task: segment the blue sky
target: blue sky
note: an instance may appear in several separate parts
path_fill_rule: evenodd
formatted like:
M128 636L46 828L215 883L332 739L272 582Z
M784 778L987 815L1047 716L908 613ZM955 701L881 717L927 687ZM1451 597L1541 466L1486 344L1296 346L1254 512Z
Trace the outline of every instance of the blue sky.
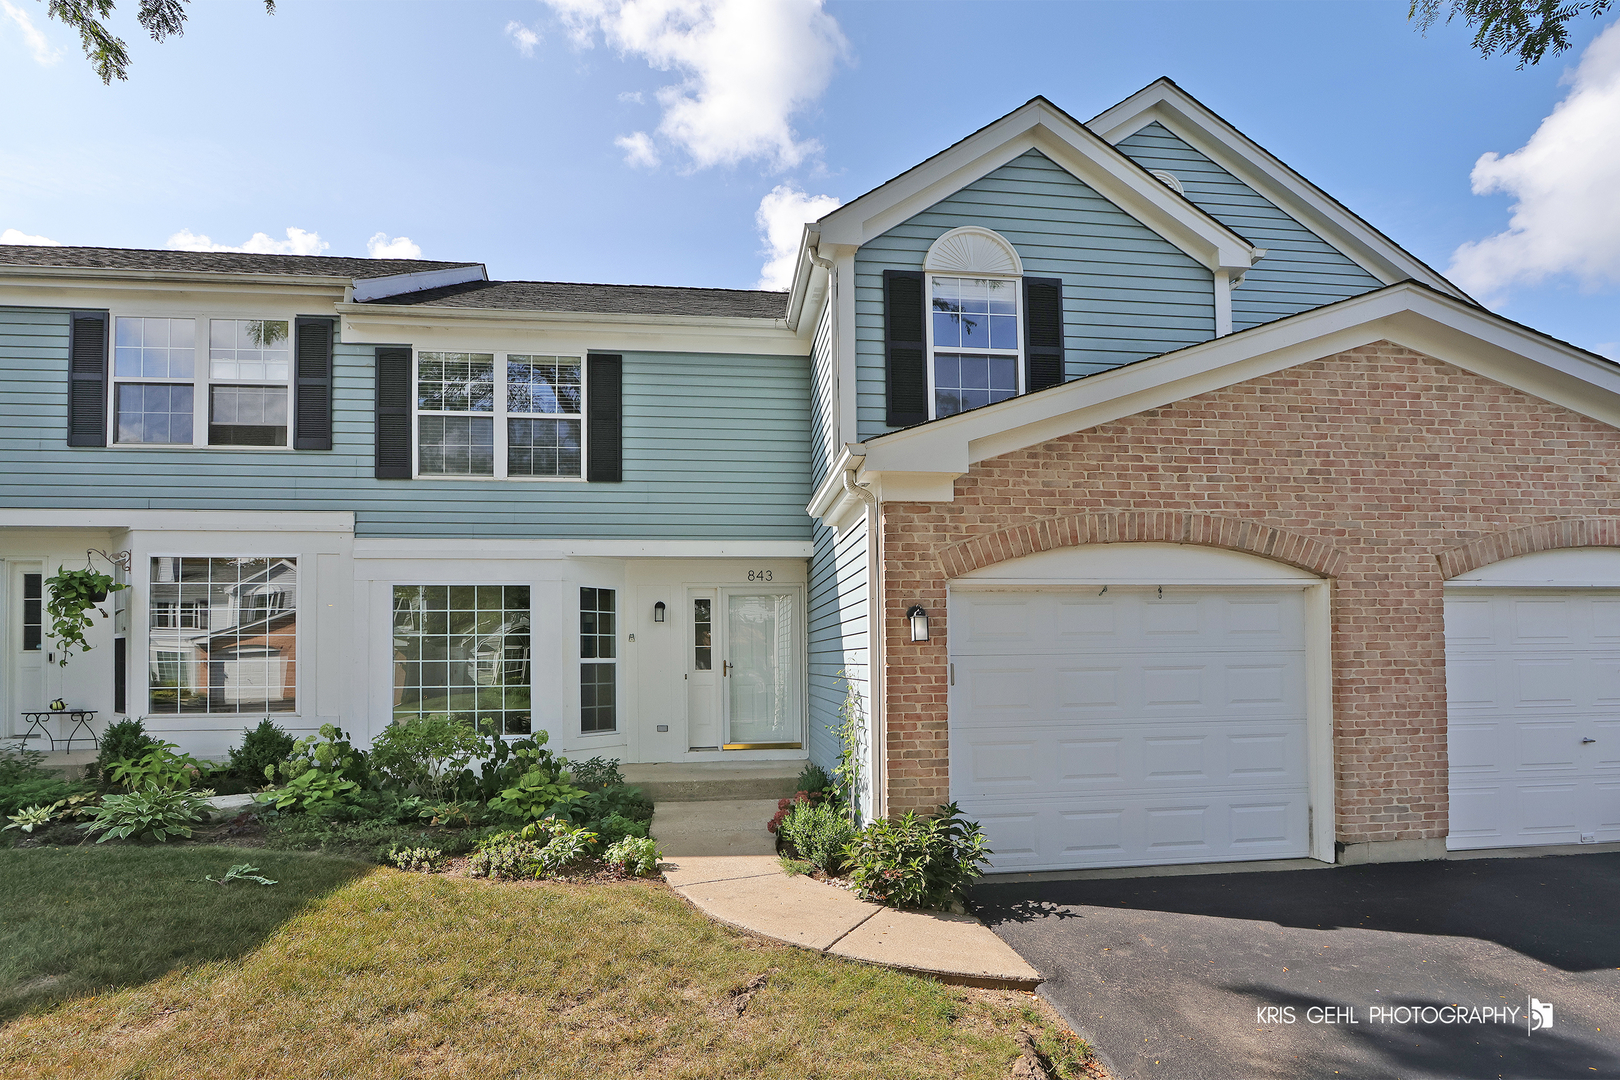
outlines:
M194 4L185 37L155 45L133 23L134 0L122 0L112 26L131 46L130 81L104 87L41 0L0 0L0 232L73 244L122 246L243 245L341 255L388 253L485 261L493 277L754 287L771 252L759 212L781 237L796 236L795 212L855 197L1040 93L1084 120L1165 74L1431 265L1456 271L1499 312L1560 337L1620 358L1620 29L1582 53L1616 18L1577 20L1572 51L1528 71L1474 54L1463 26L1440 26L1424 39L1405 22L1406 2L826 3L809 0L566 0L450 3L281 0L273 17L251 0ZM1505 159L1475 169L1487 151Z

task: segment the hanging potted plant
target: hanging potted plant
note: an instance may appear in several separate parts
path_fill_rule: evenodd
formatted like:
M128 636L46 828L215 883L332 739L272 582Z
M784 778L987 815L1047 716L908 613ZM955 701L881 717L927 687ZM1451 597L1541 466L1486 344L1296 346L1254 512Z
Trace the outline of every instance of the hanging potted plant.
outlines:
M90 612L111 593L128 588L127 584L117 583L110 575L90 569L67 571L59 565L58 574L46 581L49 591L48 611L52 619L51 633L61 654L59 665L66 666L73 647L87 652L91 647L83 635L94 624ZM106 609L98 609L103 619L110 617Z

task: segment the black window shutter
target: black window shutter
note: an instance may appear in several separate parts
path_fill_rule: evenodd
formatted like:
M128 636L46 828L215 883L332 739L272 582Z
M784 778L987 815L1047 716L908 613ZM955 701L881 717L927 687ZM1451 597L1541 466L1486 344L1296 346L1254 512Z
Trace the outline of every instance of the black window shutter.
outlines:
M920 271L885 270L884 275L884 306L887 424L892 427L904 427L924 422L928 419L926 338L925 331L924 274Z
M410 479L412 474L412 350L408 347L378 347L375 352L376 375L375 458L375 476L379 479Z
M1023 281L1025 308L1026 393L1065 382L1064 349L1064 328L1062 294L1063 283L1061 278L1037 278L1025 277Z
M106 445L108 318L107 312L77 311L71 314L67 445L72 446L101 447Z
M295 321L295 387L294 448L305 450L331 450L332 441L333 340L335 336L335 320L330 318L300 316Z
M587 358L586 384L587 406L587 453L586 480L601 482L622 482L623 461L622 384L623 356L616 354L590 354Z

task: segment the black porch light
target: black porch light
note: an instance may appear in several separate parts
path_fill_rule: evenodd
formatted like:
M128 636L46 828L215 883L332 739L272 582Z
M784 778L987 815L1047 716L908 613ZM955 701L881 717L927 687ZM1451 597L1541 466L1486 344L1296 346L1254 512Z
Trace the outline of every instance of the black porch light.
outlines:
M662 600L655 603L653 610L653 620L656 624L665 622L666 605Z

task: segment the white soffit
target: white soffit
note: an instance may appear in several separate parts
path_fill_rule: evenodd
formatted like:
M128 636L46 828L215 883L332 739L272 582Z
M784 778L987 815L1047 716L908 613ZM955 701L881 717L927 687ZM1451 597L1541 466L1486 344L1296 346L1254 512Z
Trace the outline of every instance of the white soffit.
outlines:
M819 221L821 243L857 246L865 244L1030 150L1037 149L1148 228L1211 270L1247 270L1259 255L1252 244L1174 192L1085 127L1044 99L1036 98L892 180L831 212Z
M970 464L1382 340L1394 342L1620 429L1620 365L1414 283L1403 283L1238 333L958 415L866 440L865 472L965 473Z
M1386 284L1411 279L1465 300L1471 299L1456 286L1252 140L1170 80L1162 78L1089 121L1088 127L1113 146L1156 121L1312 230Z

